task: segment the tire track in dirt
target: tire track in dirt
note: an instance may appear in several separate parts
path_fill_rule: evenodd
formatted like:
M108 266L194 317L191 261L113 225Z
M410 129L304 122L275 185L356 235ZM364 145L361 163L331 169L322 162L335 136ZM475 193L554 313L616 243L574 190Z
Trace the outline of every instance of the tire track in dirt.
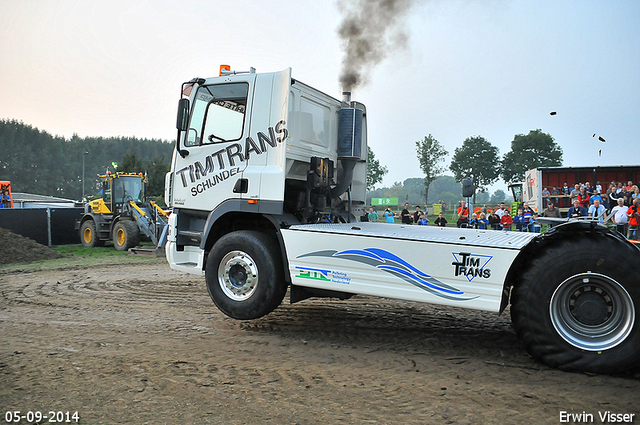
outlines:
M535 363L519 345L507 316L369 297L355 297L349 300L311 299L290 306L288 299L270 315L254 321L236 321L223 316L210 301L203 278L172 272L164 262L152 260L149 264L0 275L0 330L4 343L0 348L0 404L23 410L55 407L79 410L86 423L297 423L301 424L332 423L556 423L559 409L588 410L599 407L629 411L637 406L638 379L563 373Z

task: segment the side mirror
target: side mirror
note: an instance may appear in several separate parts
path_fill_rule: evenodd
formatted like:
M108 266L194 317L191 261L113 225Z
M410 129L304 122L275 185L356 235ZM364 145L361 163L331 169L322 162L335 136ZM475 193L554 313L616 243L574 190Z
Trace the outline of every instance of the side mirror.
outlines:
M475 188L471 179L466 178L462 180L462 196L466 198L468 197L472 197L474 195L475 189Z
M188 124L189 110L190 104L189 99L180 99L179 102L177 116L177 121L176 128L180 131L186 131L188 128Z

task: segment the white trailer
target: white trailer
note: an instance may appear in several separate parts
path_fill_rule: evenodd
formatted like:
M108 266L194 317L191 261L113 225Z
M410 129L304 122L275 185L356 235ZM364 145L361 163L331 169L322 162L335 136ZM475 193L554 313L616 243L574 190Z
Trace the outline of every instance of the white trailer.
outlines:
M637 261L638 248L594 222L569 222L541 234L356 222L364 209L366 192L367 113L364 105L351 101L348 93L340 101L292 78L290 69L275 73L236 72L221 68L220 77L195 79L183 84L178 113L178 136L171 169L166 178L165 202L172 207L165 255L173 269L205 276L208 290L216 306L228 316L242 320L255 319L270 313L281 303L288 288L292 303L311 297L327 296L347 299L354 295L370 295L502 313L509 304L515 329L527 350L537 359L556 368L597 372L621 372L640 367L640 265Z

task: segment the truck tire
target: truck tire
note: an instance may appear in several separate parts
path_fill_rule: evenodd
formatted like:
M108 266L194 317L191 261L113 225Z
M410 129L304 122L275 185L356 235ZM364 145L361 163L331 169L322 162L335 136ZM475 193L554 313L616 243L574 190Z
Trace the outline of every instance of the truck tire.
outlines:
M269 313L279 306L286 292L287 286L284 279L280 250L276 242L263 233L255 231L236 231L225 235L216 241L208 255L206 265L205 274L208 291L215 305L226 315L235 319L246 320L259 318Z
M82 245L87 248L100 247L104 245L104 241L99 239L97 234L95 222L91 219L87 219L81 226L80 231L80 237Z
M520 280L513 288L511 302L511 315L513 324L518 336L532 356L547 365L565 370L601 373L617 373L635 371L640 365L640 253L636 247L610 236L587 234L582 234L559 240L531 259Z
M136 223L131 220L121 220L114 226L113 233L113 241L115 249L119 251L125 251L140 244L140 232Z

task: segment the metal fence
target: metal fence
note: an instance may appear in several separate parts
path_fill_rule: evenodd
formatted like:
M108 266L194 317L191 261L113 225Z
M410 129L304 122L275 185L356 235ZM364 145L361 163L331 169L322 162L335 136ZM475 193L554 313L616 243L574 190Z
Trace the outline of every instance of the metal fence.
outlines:
M79 232L73 228L75 221L80 218L84 210L83 208L17 208L15 209L0 209L0 227L7 229L15 233L34 240L39 243L50 247L56 245L75 244L80 243Z

